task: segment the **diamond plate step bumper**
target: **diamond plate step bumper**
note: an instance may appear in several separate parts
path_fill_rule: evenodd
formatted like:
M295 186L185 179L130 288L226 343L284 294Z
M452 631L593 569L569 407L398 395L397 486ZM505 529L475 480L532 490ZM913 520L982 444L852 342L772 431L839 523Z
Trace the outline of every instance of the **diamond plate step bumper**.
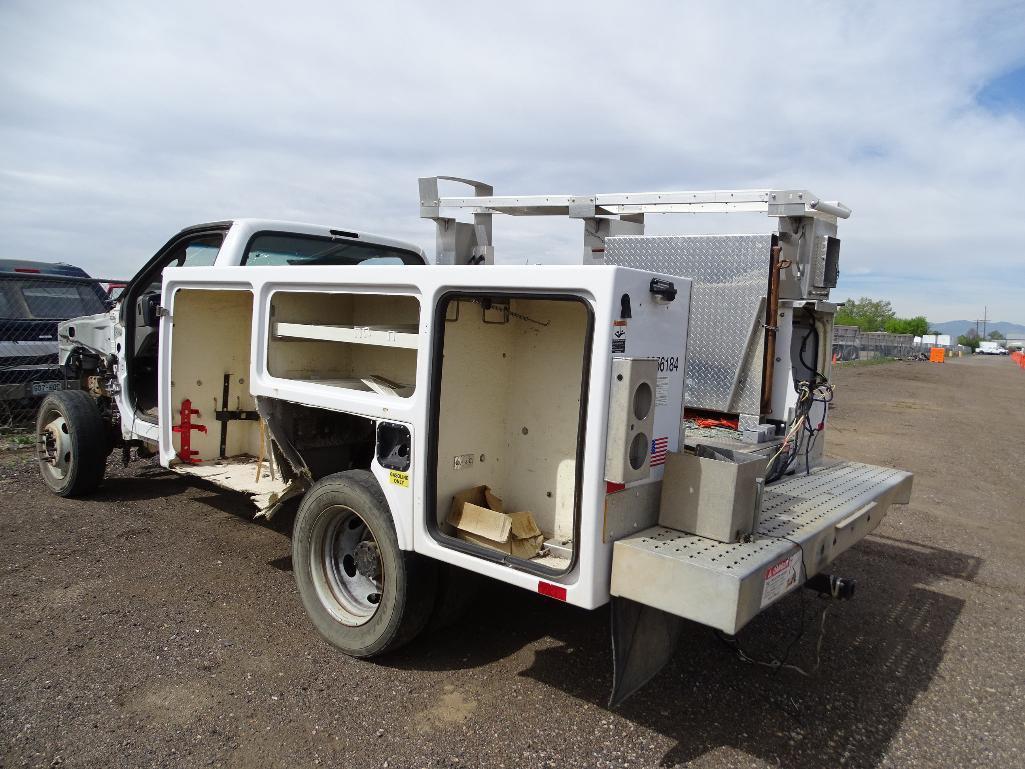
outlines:
M611 593L733 634L769 605L796 588L877 527L892 504L906 504L910 499L913 475L900 470L850 462L841 462L816 468L810 475L798 474L765 488L760 522L751 541L726 544L657 525L614 543Z

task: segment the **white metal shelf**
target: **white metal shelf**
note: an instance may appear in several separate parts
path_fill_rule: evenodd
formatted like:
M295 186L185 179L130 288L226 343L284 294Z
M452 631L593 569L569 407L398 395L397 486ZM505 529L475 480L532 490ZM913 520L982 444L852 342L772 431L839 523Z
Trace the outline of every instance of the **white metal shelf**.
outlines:
M273 325L273 334L278 337L295 339L325 341L414 349L418 348L418 336L416 324L400 325L334 325L276 322Z
M413 393L413 385L395 382L378 375L371 375L366 377L356 378L326 378L290 377L315 384L374 393L392 396L407 397Z

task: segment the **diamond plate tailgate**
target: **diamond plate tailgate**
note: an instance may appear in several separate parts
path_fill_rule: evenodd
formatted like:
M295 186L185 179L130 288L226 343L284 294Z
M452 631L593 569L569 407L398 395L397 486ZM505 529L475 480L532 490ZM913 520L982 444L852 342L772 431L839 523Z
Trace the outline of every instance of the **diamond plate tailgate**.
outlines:
M844 461L817 468L808 475L796 475L765 488L760 521L752 541L729 544L657 526L614 543L611 595L623 597L734 634L766 607L819 571L877 527L891 505L909 502L913 475L904 471Z

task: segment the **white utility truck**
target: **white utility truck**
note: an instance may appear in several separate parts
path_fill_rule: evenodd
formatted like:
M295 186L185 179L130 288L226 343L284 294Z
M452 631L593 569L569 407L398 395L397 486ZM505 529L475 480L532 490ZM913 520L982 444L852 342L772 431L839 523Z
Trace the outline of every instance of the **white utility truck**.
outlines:
M875 528L892 504L908 502L912 476L896 469L824 460L834 305L827 300L838 273L837 222L851 211L805 191L732 191L504 197L482 183L447 176L420 179L420 213L437 224L437 255L432 265L415 245L331 227L247 219L192 226L173 237L130 282L112 312L65 322L60 327L61 362L72 389L47 396L38 415L39 464L44 481L60 496L84 495L101 483L108 455L119 448L125 461L157 455L162 466L250 496L259 515L270 516L288 498L301 497L293 534L293 566L300 595L315 627L329 642L353 656L375 656L412 639L473 572L589 609L613 602L614 703L634 692L669 659L682 620L693 620L733 635L760 611L803 584L840 597L852 586L823 572L829 563ZM583 231L582 249L551 264L496 265L491 218L501 215L575 218ZM652 213L761 212L777 219L771 235L645 236L644 217ZM469 185L467 197L441 197L438 183Z
M995 355L1007 355L1009 354L1008 350L995 341L985 340L981 340L974 352L978 354Z

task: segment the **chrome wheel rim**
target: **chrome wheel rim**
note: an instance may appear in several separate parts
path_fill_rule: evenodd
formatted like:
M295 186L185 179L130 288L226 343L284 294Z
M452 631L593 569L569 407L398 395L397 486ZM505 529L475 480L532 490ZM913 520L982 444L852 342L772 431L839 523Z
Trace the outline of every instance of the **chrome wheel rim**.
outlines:
M333 505L322 514L314 531L310 553L310 563L313 580L320 601L336 619L346 625L355 626L366 624L375 615L383 595L385 573L378 543L369 527L356 511L344 505Z
M55 409L48 409L43 417L37 439L37 452L41 469L45 478L56 485L61 485L67 478L72 466L72 440L67 422L62 414Z

